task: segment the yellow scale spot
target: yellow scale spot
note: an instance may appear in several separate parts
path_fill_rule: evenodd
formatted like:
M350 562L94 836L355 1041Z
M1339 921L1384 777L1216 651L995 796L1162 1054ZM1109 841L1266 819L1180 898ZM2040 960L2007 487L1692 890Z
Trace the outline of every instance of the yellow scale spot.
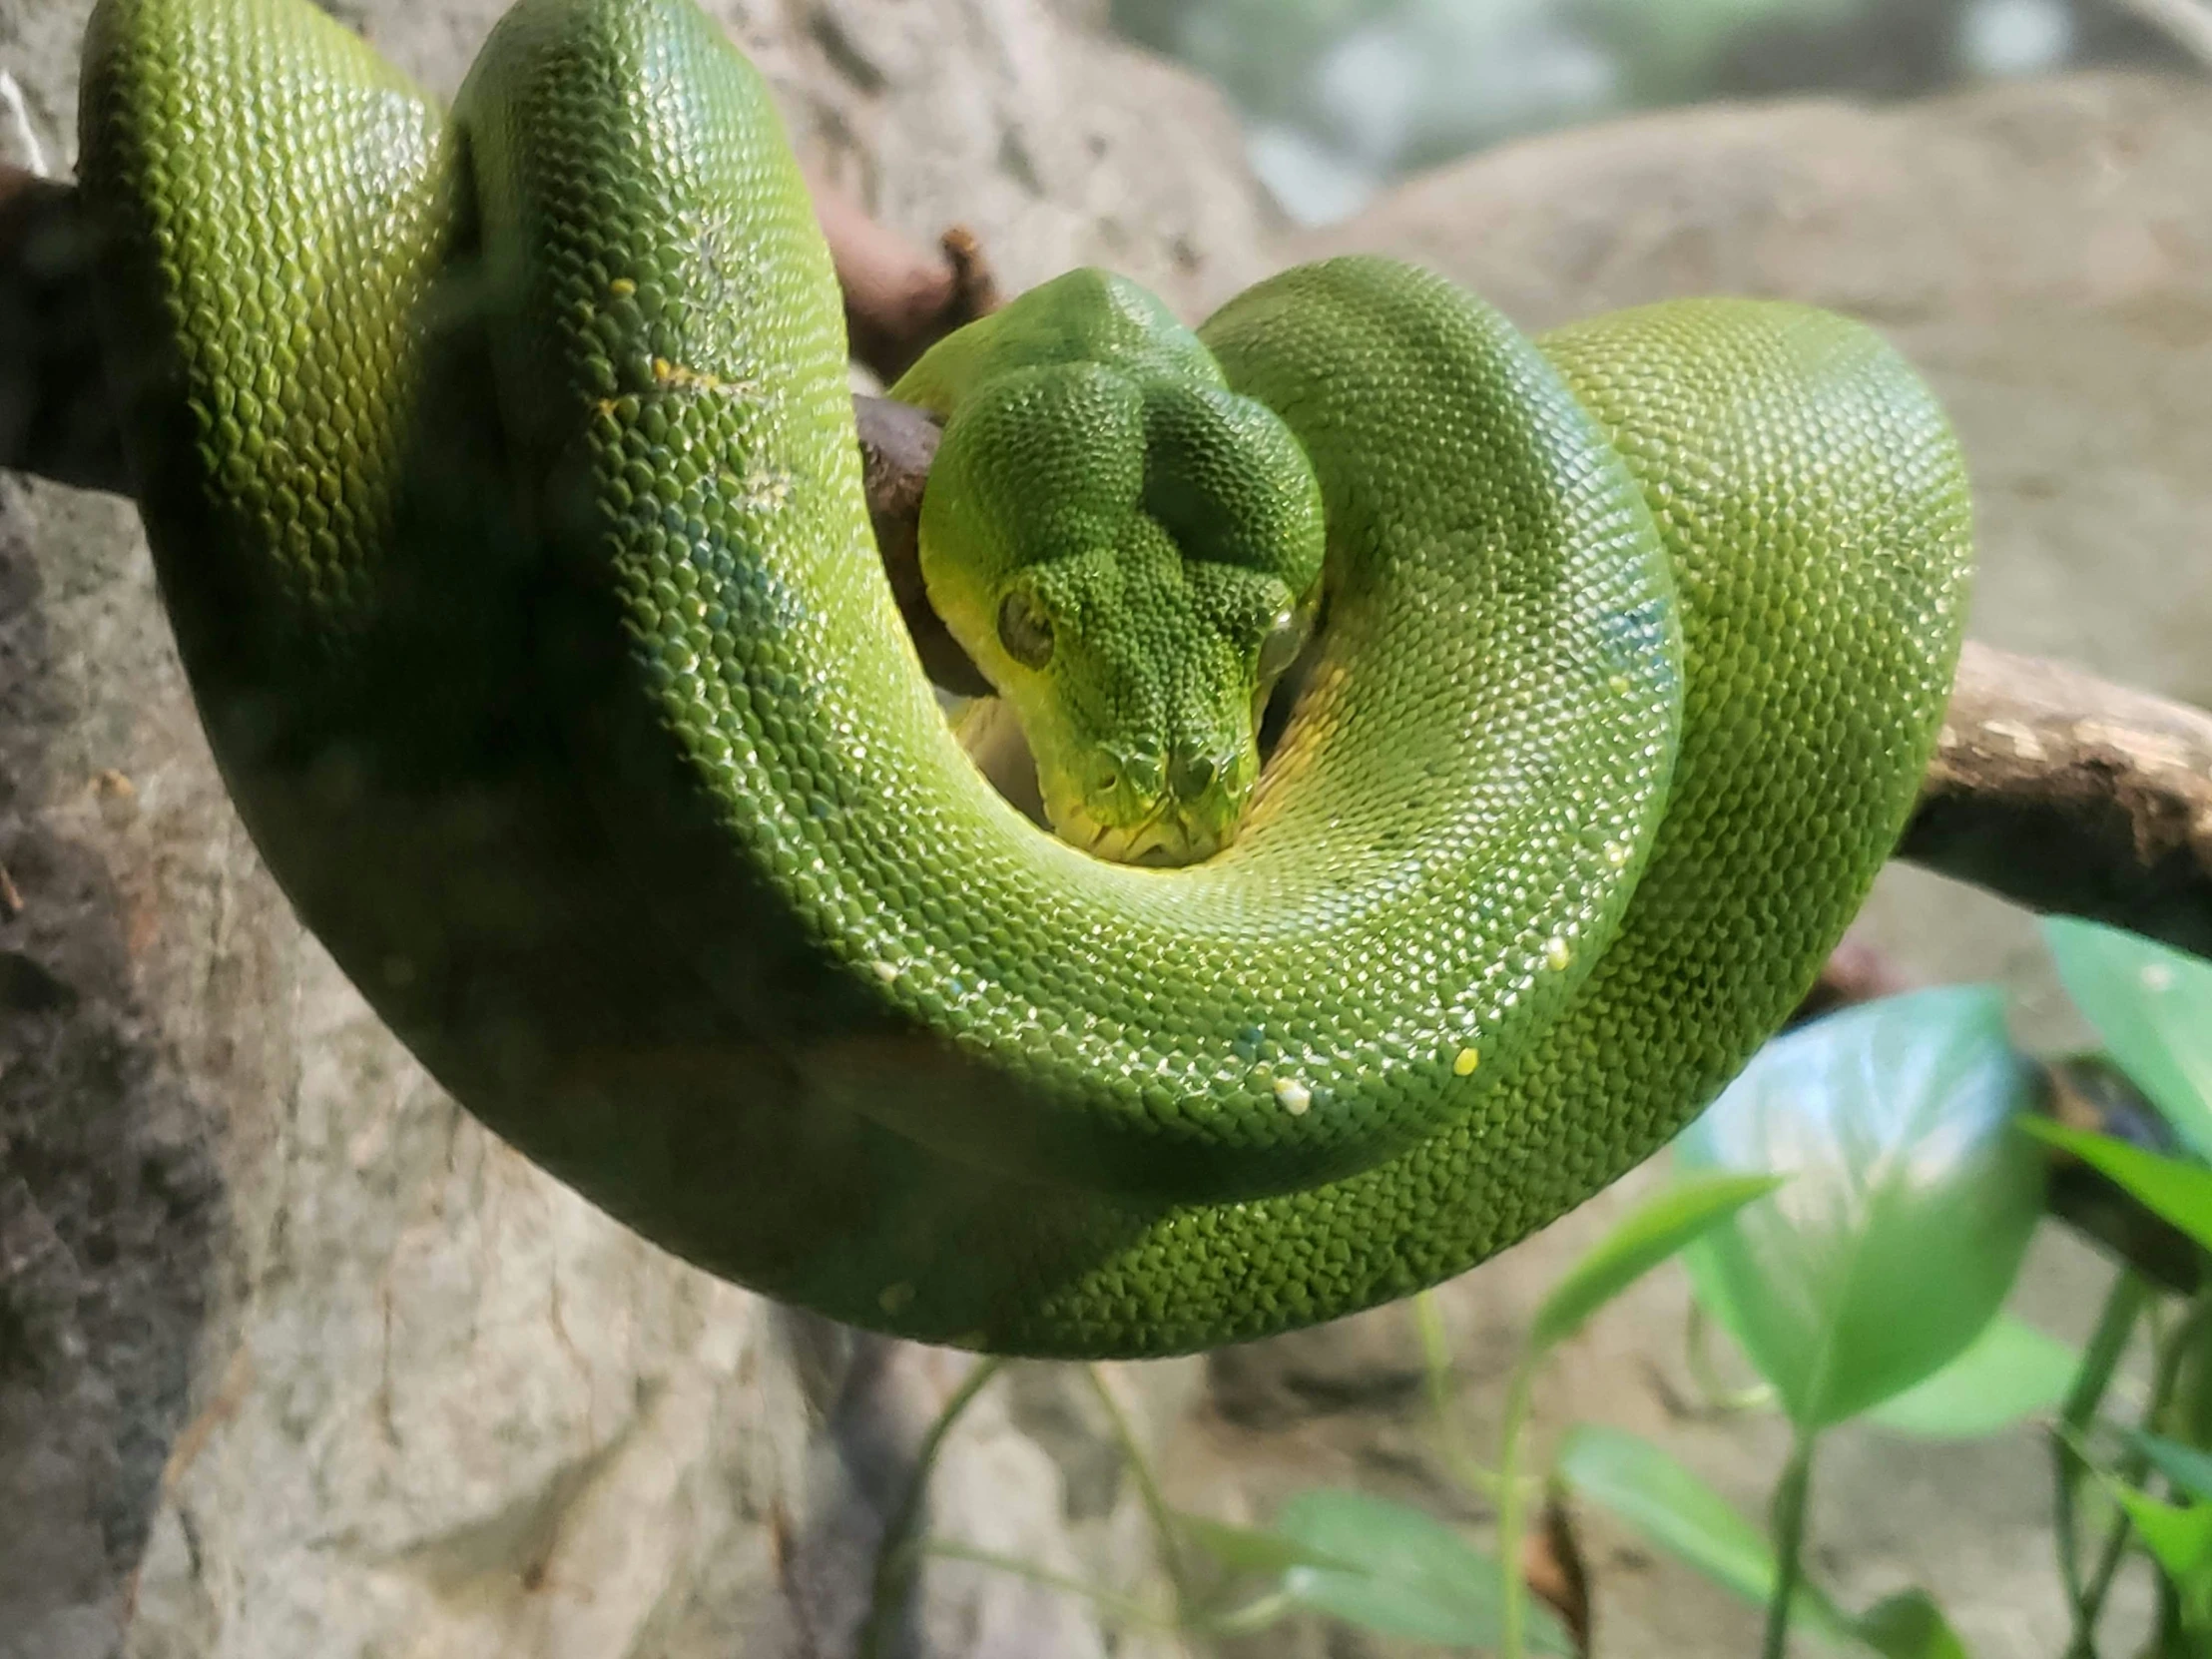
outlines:
M879 1306L886 1314L895 1314L911 1303L915 1293L914 1285L904 1282L899 1282L885 1287L876 1298Z
M620 277L609 281L608 292L617 297L626 297L635 293L637 285L634 280L626 277Z
M1632 850L1628 843L1615 840L1606 842L1604 850L1607 861L1616 868L1624 867L1632 855Z
M1608 679L1608 687L1616 695L1626 695L1631 688L1631 683L1625 675L1615 674Z
M1474 1047L1460 1049L1454 1058L1452 1068L1455 1075L1462 1077L1470 1076L1476 1069L1479 1063L1479 1053Z
M902 970L898 965L888 960L877 959L870 962L870 969L880 981L887 985L896 981L899 977Z
M1548 966L1555 971L1564 970L1572 960L1572 951L1568 942L1564 937L1554 936L1547 943L1545 949L1545 959Z
M652 361L652 367L656 380L663 385L713 391L726 390L726 382L712 373L699 371L657 356Z
M1302 1116L1311 1108L1312 1096L1310 1089L1296 1079L1280 1078L1274 1082L1274 1092L1278 1100L1292 1116Z

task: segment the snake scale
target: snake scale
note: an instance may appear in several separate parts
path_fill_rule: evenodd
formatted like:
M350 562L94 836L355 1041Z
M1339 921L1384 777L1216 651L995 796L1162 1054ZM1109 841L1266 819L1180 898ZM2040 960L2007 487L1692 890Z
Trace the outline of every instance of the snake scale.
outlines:
M1459 1273L1575 1205L1662 1145L1782 1022L1863 898L1909 812L1954 666L1970 548L1963 468L1941 413L1903 361L1862 325L1781 302L1673 301L1531 338L1437 276L1364 257L1295 268L1235 297L1193 335L1131 282L1072 273L941 344L895 390L946 420L921 522L931 596L1024 720L1058 836L1018 814L971 765L920 671L874 552L860 489L837 288L797 168L757 71L687 0L521 0L496 27L448 112L305 0L100 0L85 43L80 191L99 236L104 348L163 594L212 747L252 835L304 921L429 1071L490 1128L644 1236L729 1279L865 1327L1003 1353L1137 1357L1240 1341L1348 1313ZM1262 765L1254 710L1316 617L1296 705Z

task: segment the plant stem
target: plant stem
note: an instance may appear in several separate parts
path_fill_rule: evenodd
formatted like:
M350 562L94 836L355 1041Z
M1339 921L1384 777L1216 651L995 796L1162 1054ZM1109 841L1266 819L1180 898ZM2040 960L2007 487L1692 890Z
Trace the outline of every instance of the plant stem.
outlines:
M2054 1534L2061 1578L2071 1606L2078 1612L2087 1602L2079 1561L2079 1495L2081 1479L2087 1467L2077 1447L2106 1395L2151 1292L2147 1284L2136 1273L2122 1268L2112 1283L2081 1365L2062 1403L2057 1428L2051 1435L2055 1492ZM2087 1636L2077 1623L2073 1638L2076 1652L2081 1652Z
M1499 1659L1523 1659L1526 1589L1520 1560L1525 1522L1523 1483L1519 1476L1519 1462L1532 1395L1534 1354L1527 1353L1516 1366L1508 1385L1498 1456L1497 1544L1500 1578L1500 1626Z
M1720 1378L1712 1356L1709 1338L1710 1323L1701 1305L1692 1299L1686 1318L1684 1344L1685 1359L1692 1381L1700 1390L1706 1407L1718 1413L1733 1414L1766 1406L1774 1401L1775 1391L1771 1384L1755 1383L1740 1387L1731 1387Z
M2156 1630L2150 1651L2161 1659L2188 1659L2187 1651L2183 1646L2180 1594L2171 1577L2161 1571L2157 1587L2157 1617Z
M2074 1608L2074 1630L2064 1659L2095 1659L2094 1630L2132 1535L2132 1523L2123 1512L2109 1526L2095 1568ZM2140 1418L2143 1427L2155 1431L2162 1422L2190 1346L2212 1312L2212 1302L2200 1297L2170 1329L2158 1331L2151 1392ZM2139 1484L2148 1469L2148 1458L2131 1450L2113 1468L2114 1477L2127 1484Z
M1801 1427L1795 1431L1791 1453L1773 1496L1771 1522L1776 1563L1775 1583L1769 1605L1762 1649L1762 1659L1786 1659L1791 1611L1802 1578L1802 1554L1816 1434Z
M979 1358L942 1406L919 1445L908 1481L879 1541L872 1580L868 1616L855 1649L856 1659L882 1659L893 1624L911 1594L919 1553L916 1547L928 1481L947 1433L981 1389L1002 1368L1003 1362L995 1357Z
M1502 1487L1499 1475L1479 1465L1468 1448L1451 1395L1450 1353L1439 1305L1432 1291L1423 1291L1411 1298L1415 1328L1423 1359L1425 1395L1436 1424L1440 1448L1449 1474L1472 1493L1494 1504Z
M1146 1454L1098 1365L1087 1365L1084 1372L1110 1422L1111 1428L1157 1537L1159 1552L1175 1596L1178 1620L1189 1621L1196 1611L1193 1588L1186 1569L1181 1539Z
M1296 1599L1284 1592L1271 1592L1235 1609L1208 1618L1201 1627L1207 1635L1230 1637L1252 1633L1267 1628L1298 1608Z
M1177 1625L1130 1598L1098 1588L1023 1559L946 1540L930 1540L922 1548L929 1556L987 1567L1044 1587L1087 1600L1109 1619L1122 1626L1167 1632L1177 1630Z

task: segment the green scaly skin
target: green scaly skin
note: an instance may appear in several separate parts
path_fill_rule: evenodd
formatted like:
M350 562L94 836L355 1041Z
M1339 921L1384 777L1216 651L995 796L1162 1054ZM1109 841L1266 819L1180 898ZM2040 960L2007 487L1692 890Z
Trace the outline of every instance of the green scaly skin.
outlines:
M140 502L202 718L243 816L296 908L404 1041L489 1126L638 1231L717 1273L862 1326L1008 1353L1144 1356L1238 1341L1351 1312L1464 1270L1580 1201L1661 1145L1780 1023L1859 904L1914 799L1954 662L1969 546L1956 446L1925 388L1864 328L1785 304L1683 302L1605 317L1534 343L1444 280L1377 259L1298 268L1237 297L1190 340L1109 278L1066 278L1050 313L1117 338L1111 360L1064 368L1006 358L1020 321L950 343L914 383L949 409L950 492L932 480L923 527L954 624L988 665L1003 586L1090 561L1068 590L1039 591L1068 671L1027 712L1071 826L1124 809L1073 798L1088 744L1213 761L1225 801L1242 792L1261 635L1312 604L1312 488L1326 526L1327 619L1300 702L1221 852L1177 869L1107 862L1036 829L979 780L936 710L868 542L830 263L759 77L686 0L522 0L492 35L448 117L305 0L102 0L86 41L81 189L109 248L101 302ZM1221 815L1187 779L1172 835L1116 834L1127 856L1204 843ZM1086 606L1120 590L1138 621L1092 620ZM1172 637L1212 666L1143 655Z

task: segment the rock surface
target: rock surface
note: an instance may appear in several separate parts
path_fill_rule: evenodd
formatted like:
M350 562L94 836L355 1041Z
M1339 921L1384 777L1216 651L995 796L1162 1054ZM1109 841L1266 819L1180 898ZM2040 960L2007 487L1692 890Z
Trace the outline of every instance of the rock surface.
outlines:
M843 1658L863 1613L875 1543L923 1429L961 1373L956 1357L854 1337L693 1273L616 1227L480 1130L427 1081L294 923L230 810L191 710L132 513L122 503L0 479L0 858L22 903L0 902L0 1659L343 1659L352 1654ZM1239 164L1233 127L1210 91L1019 0L795 0L718 9L772 79L805 163L921 238L964 221L1017 288L1083 260L1122 266L1194 308L1262 274L1264 213ZM935 1488L938 1531L1070 1573L1144 1574L1118 1480L1071 1505L1059 1470L1016 1406L1079 1467L1104 1430L1089 1416L1044 1408L1082 1381L1066 1371L986 1395L955 1435ZM1105 1639L1083 1603L998 1572L937 1569L898 1651L1002 1659L1103 1654ZM0 66L20 83L38 148L66 167L84 0L0 0ZM437 91L451 91L501 0L346 0L336 9ZM1150 1374L1140 1399L1166 1399L1189 1367Z

